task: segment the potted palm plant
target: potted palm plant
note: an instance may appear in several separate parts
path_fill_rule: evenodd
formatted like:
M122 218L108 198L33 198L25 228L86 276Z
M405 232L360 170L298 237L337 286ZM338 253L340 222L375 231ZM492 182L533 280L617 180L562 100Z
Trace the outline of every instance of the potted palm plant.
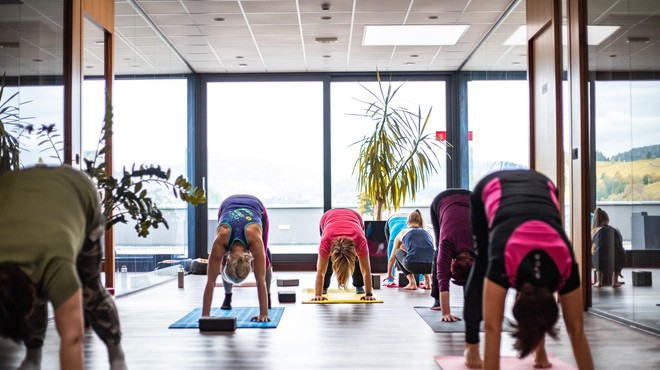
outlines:
M354 144L359 146L359 153L352 172L357 175L358 198L360 203L359 209L364 210L372 209L375 221L365 221L365 230L370 252L372 270L383 272L387 270L387 246L384 230L383 211L395 212L404 205L408 198L414 200L418 191L426 185L430 177L437 172L441 165L439 153L446 153L446 148L449 144L445 142L436 141L434 135L426 131L432 108L422 115L421 105L414 111L399 105L395 99L403 84L393 87L391 81L384 84L377 70L378 87L373 91L361 84L371 98L369 101L356 99L363 104L363 111L354 115L366 118L374 125L373 131Z
M375 219L382 220L384 210L395 212L405 204L406 199L415 199L417 192L427 184L430 177L441 168L440 153L446 153L446 149L449 144L444 141L437 141L434 134L426 131L432 108L422 115L422 107L418 106L416 112L406 107L399 106L396 97L403 84L393 87L391 81L384 83L379 72L377 71L378 88L374 91L360 84L373 99L368 101L358 99L364 106L363 112L354 114L368 119L374 126L374 130L353 145L359 145L359 154L354 166L353 173L357 175L357 185L360 198L373 206Z

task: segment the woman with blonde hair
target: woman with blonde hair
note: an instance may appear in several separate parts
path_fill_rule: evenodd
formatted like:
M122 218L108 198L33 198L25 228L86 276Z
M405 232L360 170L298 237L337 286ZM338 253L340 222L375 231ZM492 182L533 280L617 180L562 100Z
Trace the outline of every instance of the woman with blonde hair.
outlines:
M220 309L231 309L232 291L233 284L238 284L244 281L251 271L254 270L259 303L260 312L258 316L254 316L251 320L260 322L271 321L268 317L268 309L270 305L270 284L272 277L272 270L269 250L267 245L269 225L267 212L265 207L259 199L251 195L231 195L221 204L218 214L218 225L208 262L207 283L204 291L203 300L202 316L209 316L212 302L216 279L218 275L222 275L225 298Z
M339 289L346 289L348 278L352 273L354 287L357 294L366 294L360 299L367 300L375 300L372 293L371 274L368 246L364 232L364 224L360 215L355 210L339 208L326 211L320 221L320 227L321 239L317 262L317 270L315 286L315 295L311 301L317 301L328 300L323 294L327 293L333 271L337 278Z
M395 263L400 271L405 274L409 282L404 289L411 290L416 290L418 287L415 278L416 274L424 274L424 289L431 289L431 274L433 267L433 258L435 249L433 239L430 233L425 230L422 215L419 210L415 210L408 215L407 222L407 227L399 232L394 241L394 245L393 250L388 262L388 278L392 278L392 268Z

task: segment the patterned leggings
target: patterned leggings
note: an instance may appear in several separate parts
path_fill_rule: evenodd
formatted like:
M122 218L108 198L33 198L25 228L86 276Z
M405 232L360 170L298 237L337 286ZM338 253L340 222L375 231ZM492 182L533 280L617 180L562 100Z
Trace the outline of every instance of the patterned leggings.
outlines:
M77 266L78 274L82 284L85 319L89 322L104 343L115 345L119 344L121 336L118 313L113 299L103 286L100 279L100 264L102 255L100 239L95 241L87 239L77 259ZM41 348L44 342L48 321L47 302L40 300L36 304L28 320L28 327L27 334L23 339L26 347L32 349Z

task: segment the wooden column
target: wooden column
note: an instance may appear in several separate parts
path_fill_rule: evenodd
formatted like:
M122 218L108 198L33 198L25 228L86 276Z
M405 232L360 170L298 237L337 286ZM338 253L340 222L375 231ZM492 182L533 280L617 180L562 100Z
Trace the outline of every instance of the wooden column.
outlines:
M561 0L526 0L527 18L527 26L530 105L530 164L531 168L543 173L553 181L559 189L560 206L564 204L564 197L563 193L564 183L563 167L562 102L561 95L562 70L561 11Z
M568 38L568 67L570 103L571 149L571 165L572 177L570 186L572 191L572 212L571 216L572 230L571 237L575 254L580 268L584 307L591 307L591 280L590 273L591 243L589 219L591 190L590 185L590 169L591 165L590 150L588 71L587 26L587 6L584 0L567 0Z
M81 121L81 96L82 74L82 29L83 21L81 0L64 1L64 17L65 21L63 47L64 45L63 56L64 97L63 122L63 151L64 163L79 167L80 163L81 143L80 127Z

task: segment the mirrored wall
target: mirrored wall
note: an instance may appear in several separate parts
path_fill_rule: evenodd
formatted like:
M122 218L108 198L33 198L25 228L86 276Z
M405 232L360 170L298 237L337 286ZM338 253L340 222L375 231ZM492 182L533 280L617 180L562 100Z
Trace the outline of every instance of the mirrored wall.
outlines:
M593 282L592 297L594 310L660 332L660 104L660 2L628 0L588 0L588 26L590 89L590 119L593 132L592 153L596 163L592 170L592 212L598 207L608 215L608 224L602 213L592 214L594 223L592 232L594 243L592 264ZM616 230L610 232L605 224Z

